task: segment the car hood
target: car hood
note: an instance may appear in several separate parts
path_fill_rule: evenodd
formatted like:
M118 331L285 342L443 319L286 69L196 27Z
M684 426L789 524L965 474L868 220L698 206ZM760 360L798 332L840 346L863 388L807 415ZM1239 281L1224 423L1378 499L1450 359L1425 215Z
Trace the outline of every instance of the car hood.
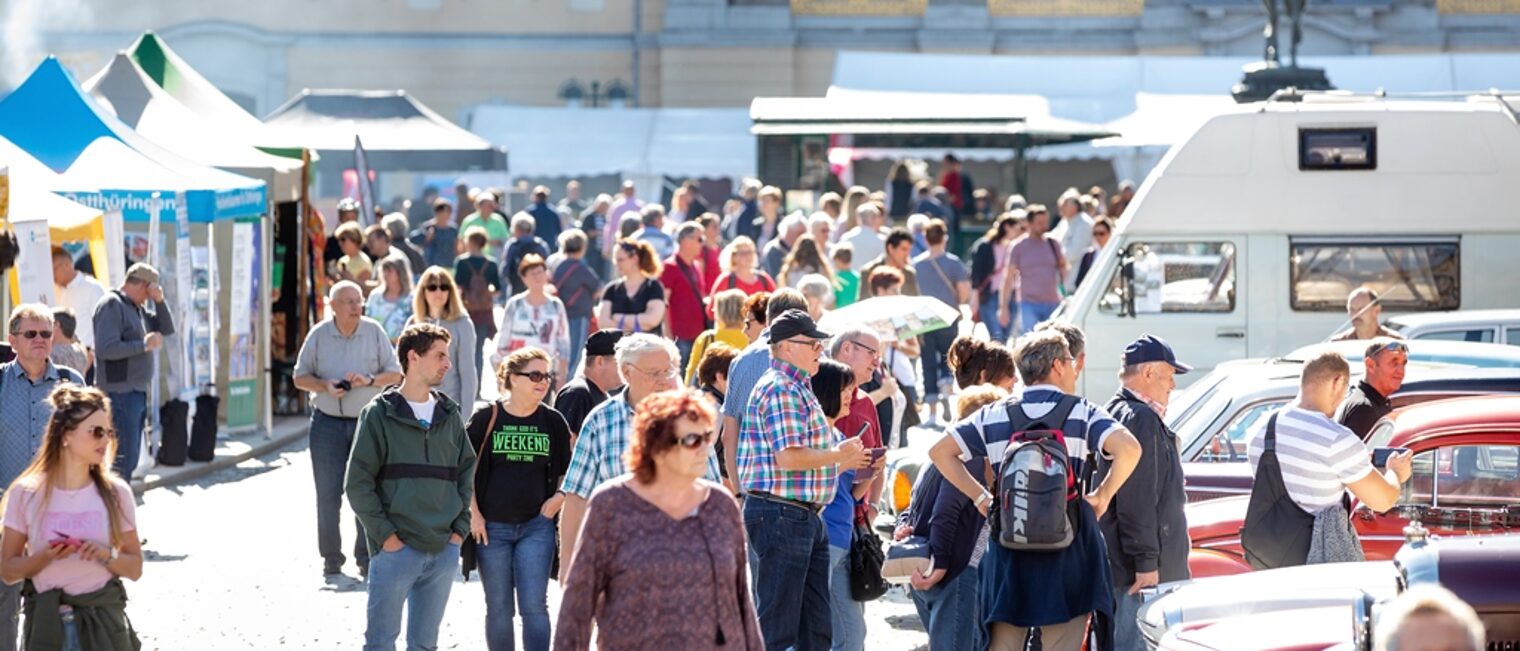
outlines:
M1308 608L1348 606L1365 593L1376 600L1391 598L1398 593L1399 572L1392 560L1293 567L1191 581L1164 584L1157 589L1159 595L1142 606L1138 617L1141 630L1149 640L1158 641L1165 632L1182 624L1217 619Z
M1242 495L1194 502L1185 505L1185 515L1191 539L1194 545L1213 540L1238 537L1240 528L1248 509L1249 495Z
M1288 610L1266 614L1224 618L1184 624L1166 633L1158 647L1163 651L1298 651L1351 648L1353 613L1349 604L1323 607Z

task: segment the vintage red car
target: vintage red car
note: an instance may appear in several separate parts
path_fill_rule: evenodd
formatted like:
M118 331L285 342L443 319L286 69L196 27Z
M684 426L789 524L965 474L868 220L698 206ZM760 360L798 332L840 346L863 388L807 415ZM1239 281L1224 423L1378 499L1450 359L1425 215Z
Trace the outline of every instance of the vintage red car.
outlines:
M1404 540L1402 532L1413 518L1438 535L1500 534L1520 531L1520 396L1488 396L1435 401L1398 409L1380 422L1369 438L1369 447L1407 447L1413 451L1413 473L1396 507L1385 513L1374 513L1368 508L1354 503L1352 520L1369 560L1391 559ZM1187 504L1187 515L1192 546L1189 562L1193 577L1219 576L1250 571L1240 546L1239 533L1249 498L1243 495Z

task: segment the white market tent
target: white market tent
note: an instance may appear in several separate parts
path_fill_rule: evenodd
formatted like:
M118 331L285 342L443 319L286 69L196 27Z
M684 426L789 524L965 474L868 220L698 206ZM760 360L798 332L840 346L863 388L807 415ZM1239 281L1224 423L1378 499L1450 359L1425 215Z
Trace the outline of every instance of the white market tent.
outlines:
M104 107L138 133L161 146L194 161L267 181L272 199L293 200L299 196L302 164L299 160L273 155L257 149L252 141L245 139L246 132L216 124L190 110L152 80L134 60L125 53L118 53L106 67L81 85Z
M1011 56L858 52L848 51L837 54L829 97L876 93L879 99L927 94L947 103L971 96L1042 97L1052 116L1104 125L1121 136L1082 143L1044 147L1029 152L1035 160L1107 159L1113 161L1118 177L1140 180L1171 145L1183 140L1210 117L1239 109L1227 93L1242 78L1242 67L1257 60L1245 57L1100 56ZM1520 54L1506 53L1439 54L1303 57L1303 65L1324 68L1337 89L1361 92L1453 92L1520 87ZM1005 151L988 150L981 152L957 152L970 159L1009 158ZM916 153L936 159L943 151ZM883 152L882 158L909 152Z
M549 107L485 106L474 109L469 125L472 132L512 151L512 174L516 177L586 177L611 174L635 182L641 193L657 200L663 177L738 180L755 174L756 142L749 132L750 120L747 109L633 108L594 109Z

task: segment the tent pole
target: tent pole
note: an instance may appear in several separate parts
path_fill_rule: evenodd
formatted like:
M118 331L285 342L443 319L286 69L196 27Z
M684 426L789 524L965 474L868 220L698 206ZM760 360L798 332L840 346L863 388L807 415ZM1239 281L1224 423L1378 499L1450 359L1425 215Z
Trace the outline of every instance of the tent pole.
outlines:
M1028 185L1027 146L1020 145L1015 148L1014 162L1015 184L1016 192L1028 198Z

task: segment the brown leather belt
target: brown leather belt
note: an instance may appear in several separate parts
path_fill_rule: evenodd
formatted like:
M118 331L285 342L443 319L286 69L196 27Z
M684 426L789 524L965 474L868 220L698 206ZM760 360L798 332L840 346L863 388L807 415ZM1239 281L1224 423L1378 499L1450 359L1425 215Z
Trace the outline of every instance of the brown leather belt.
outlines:
M744 495L783 505L801 508L815 514L820 514L824 507L823 505L806 502L778 496L768 492L758 491L749 491Z

